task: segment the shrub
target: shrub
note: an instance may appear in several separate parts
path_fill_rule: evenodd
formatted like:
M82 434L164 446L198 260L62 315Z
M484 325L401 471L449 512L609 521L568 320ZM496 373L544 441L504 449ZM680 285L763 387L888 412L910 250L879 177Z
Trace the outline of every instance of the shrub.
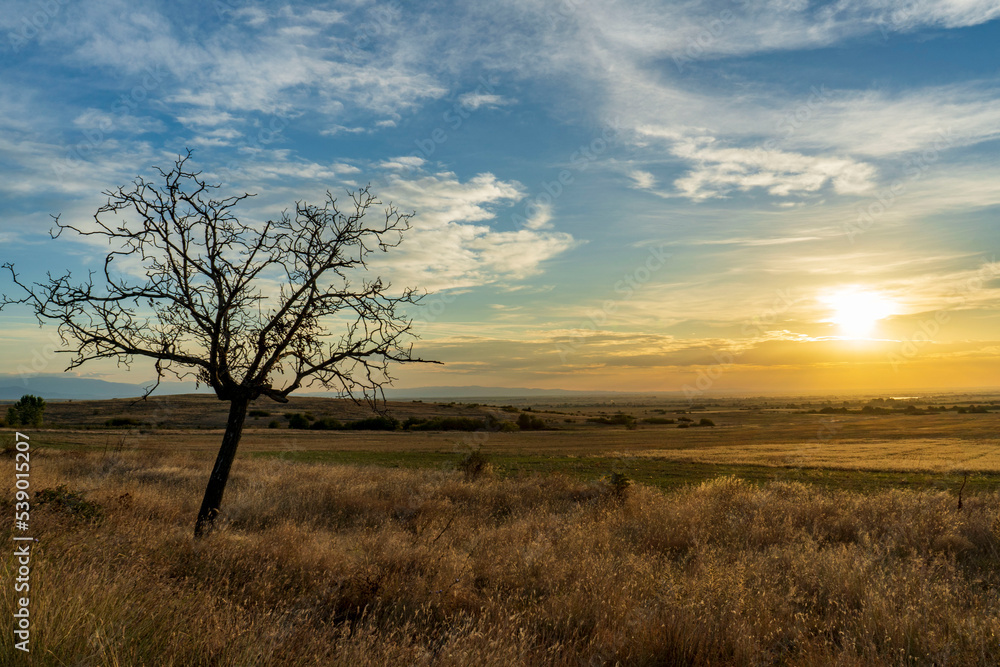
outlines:
M487 455L478 448L471 451L462 458L457 464L457 468L465 474L466 478L473 481L492 471L492 466Z
M699 426L703 426L714 427L715 425L714 421L710 419L706 418L701 418L698 423Z
M630 430L637 428L636 418L634 416L622 413L618 413L609 417L602 416L587 418L587 422L609 425L623 425Z
M387 416L376 416L374 417L366 418L347 423L344 428L355 430L375 430L392 431L401 428L401 424L397 419Z
M325 417L316 420L308 427L312 430L334 430L343 429L344 427L343 423L334 418L329 417Z
M619 501L623 501L627 496L629 488L633 482L624 472L612 472L609 476L607 482L613 497Z
M654 424L672 424L676 423L674 419L661 417L650 417L643 420L645 423Z
M530 415L526 413L521 413L518 418L516 423L520 430L541 430L546 428L546 424L541 418Z
M271 420L268 424L268 428L271 429L276 429L280 427L280 422L277 420Z
M45 489L35 492L35 504L40 506L48 504L54 509L80 519L93 520L101 518L103 512L99 504L86 500L81 493L68 490L64 483L53 489Z
M250 417L265 417L270 416L270 412L263 410L252 410L248 413Z
M298 429L306 429L310 426L309 421L305 416L299 413L295 413L288 416L289 428Z
M45 406L45 400L41 397L28 394L22 396L20 399L8 408L6 421L12 426L31 426L38 427L42 425Z
M466 417L459 417L436 417L428 420L408 419L404 427L410 430L423 431L429 430L446 431L475 431L487 429L489 426L485 420L481 419Z
M105 426L110 427L124 427L141 426L143 422L130 418L118 417L120 418L112 418L105 421Z

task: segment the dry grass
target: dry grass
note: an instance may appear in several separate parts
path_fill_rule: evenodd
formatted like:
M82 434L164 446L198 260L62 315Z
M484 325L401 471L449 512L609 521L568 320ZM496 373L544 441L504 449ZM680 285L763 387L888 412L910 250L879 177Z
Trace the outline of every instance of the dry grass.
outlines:
M562 416L539 412L556 430L511 433L403 432L338 432L263 428L275 416L285 425L273 403L260 404L273 414L248 421L240 452L287 452L294 455L304 452L352 451L376 453L401 452L456 452L484 445L491 453L515 455L632 456L709 463L911 471L951 472L956 471L1000 472L1000 447L995 436L1000 429L1000 412L986 414L872 415L827 415L772 411L723 410L691 416L709 415L718 427L678 429L675 425L642 425L636 430L586 423L582 415L573 415L573 423L565 424ZM167 397L134 406L131 401L87 401L51 404L49 424L59 427L33 430L32 445L112 451L123 438L128 448L215 453L223 436L217 422L224 420L226 403L204 397ZM390 406L397 417L482 416L486 408L415 403L394 403ZM300 398L291 411L309 408L319 417L355 418L365 415L363 409L344 402L318 398ZM98 430L95 426L120 413L167 426L126 430ZM82 430L71 425L93 420L94 430ZM648 416L651 412L634 410L638 416Z
M815 440L797 443L756 444L752 445L732 444L709 448L693 447L659 449L626 450L614 454L618 455L721 464L736 464L872 470L923 471L945 473L959 471L1000 471L1000 444L995 440L974 441L953 437L949 438L898 438L890 440L826 441Z
M29 665L664 665L932 665L996 665L1000 659L1000 547L997 528L1000 494L967 497L963 511L944 493L901 491L862 495L779 482L759 489L731 477L666 494L635 484L621 501L606 486L553 476L468 481L460 472L397 470L239 460L226 498L224 530L196 544L190 532L210 460L146 452L108 455L50 452L32 460L34 489L66 484L103 507L103 520L89 524L48 505L33 508L32 529L40 540L32 578L33 651ZM6 555L0 611L8 620L12 611L11 558ZM0 638L0 655L13 655L10 632Z

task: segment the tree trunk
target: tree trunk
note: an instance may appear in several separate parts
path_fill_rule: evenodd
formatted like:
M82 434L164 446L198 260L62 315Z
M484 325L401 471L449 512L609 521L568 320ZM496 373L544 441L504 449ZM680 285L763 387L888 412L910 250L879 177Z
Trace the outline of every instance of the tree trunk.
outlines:
M202 504L198 514L194 534L196 538L202 537L212 529L214 520L218 514L232 463L236 454L248 408L249 401L243 398L232 399L226 430L216 461L208 483Z

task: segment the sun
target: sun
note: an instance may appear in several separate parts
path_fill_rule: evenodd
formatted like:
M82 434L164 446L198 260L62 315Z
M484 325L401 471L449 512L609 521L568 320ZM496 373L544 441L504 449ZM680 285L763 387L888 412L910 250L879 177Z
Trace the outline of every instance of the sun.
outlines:
M875 331L879 321L895 313L895 303L876 292L853 287L840 290L823 299L833 311L828 321L838 325L842 335L852 338L869 338Z

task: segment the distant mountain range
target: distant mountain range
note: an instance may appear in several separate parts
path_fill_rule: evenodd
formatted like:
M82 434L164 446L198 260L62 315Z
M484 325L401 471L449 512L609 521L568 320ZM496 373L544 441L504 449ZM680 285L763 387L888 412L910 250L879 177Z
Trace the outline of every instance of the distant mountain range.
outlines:
M38 395L50 400L90 400L139 397L151 383L135 384L115 382L64 375L45 375L23 378L17 375L0 375L0 400L16 400L26 394ZM620 394L624 392L599 392L574 390L472 386L432 386L406 389L386 388L386 397L394 399L415 399L529 397L542 397L570 395ZM212 393L203 386L197 391L193 382L169 382L163 381L154 395L200 393ZM297 395L320 396L328 395L321 392L304 392Z
M606 391L602 392L558 389L520 388L473 386L432 386L407 389L397 388L385 389L386 396L396 399L411 398L421 399L426 398L432 399L451 398L489 398L512 397L544 397L568 395L606 395L621 394L625 392Z
M26 394L33 394L51 400L89 400L120 398L132 398L141 396L152 383L140 384L121 383L66 375L45 375L29 377L23 377L16 375L0 375L0 400L16 400ZM159 395L166 394L204 393L207 389L196 390L193 382L161 382L155 393Z

